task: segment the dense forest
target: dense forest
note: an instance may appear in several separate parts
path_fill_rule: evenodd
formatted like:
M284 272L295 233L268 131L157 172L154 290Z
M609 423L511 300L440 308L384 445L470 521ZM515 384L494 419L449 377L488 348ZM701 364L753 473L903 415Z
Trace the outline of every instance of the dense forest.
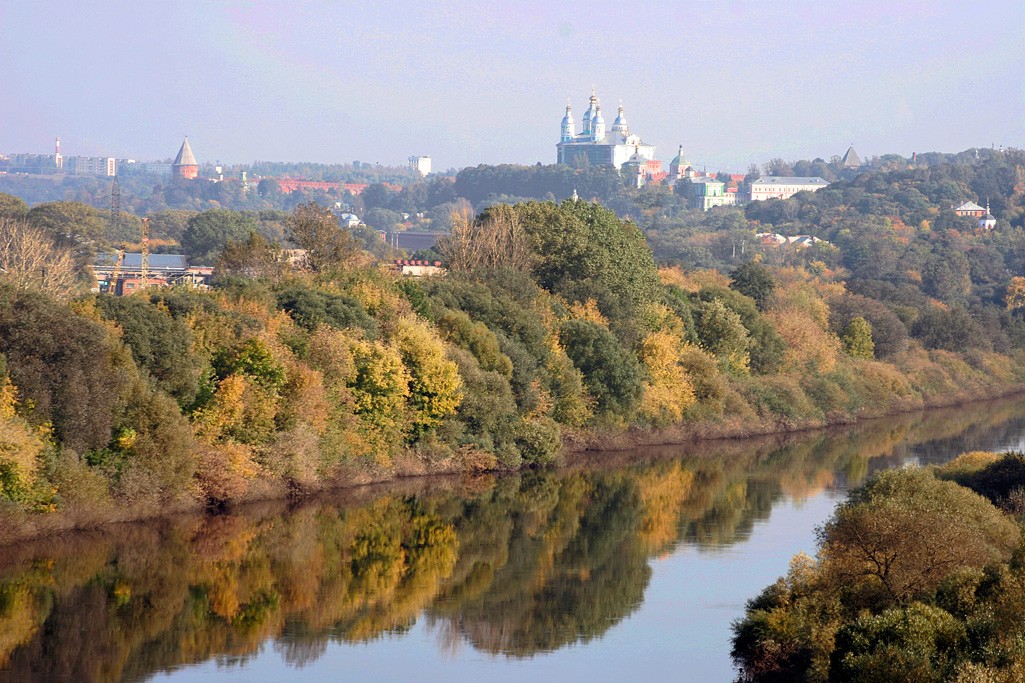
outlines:
M204 504L217 510L248 498L302 494L320 488L415 473L519 468L556 462L563 448L796 429L1016 391L1025 387L1025 233L1022 229L1025 161L1014 151L942 158L912 168L905 161L848 175L818 193L704 213L688 211L666 187L633 193L629 219L596 202L537 200L487 205L478 215L454 210L434 255L448 266L445 277L403 278L388 265L394 254L374 233L343 230L329 209L308 201L290 211L160 210L148 216L154 245L185 250L195 263L214 264L217 274L211 289L154 289L123 298L88 293L92 256L135 238L139 219L128 212L115 221L81 201L29 203L0 194L0 510L12 535L48 528L58 519L75 524ZM953 202L988 199L999 219L993 231L951 214ZM765 246L754 235L763 231L814 234L826 241L807 249ZM433 178L413 189L366 191L375 202L409 201L444 182ZM285 246L303 248L303 259L286 261ZM433 198L453 206L456 195L439 192ZM547 173L545 166L501 173Z

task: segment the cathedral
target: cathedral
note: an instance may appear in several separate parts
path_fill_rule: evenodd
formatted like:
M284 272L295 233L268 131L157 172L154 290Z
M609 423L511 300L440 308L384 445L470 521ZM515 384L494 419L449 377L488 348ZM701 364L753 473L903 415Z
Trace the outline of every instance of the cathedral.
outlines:
M589 100L589 106L582 119L580 133L576 132L571 106L567 104L565 115L562 121L560 141L557 145L557 163L577 168L586 166L611 165L618 170L633 157L637 161L653 161L655 151L654 146L646 144L635 134L631 134L623 112L623 106L619 105L618 114L610 129L607 130L598 98L592 90Z

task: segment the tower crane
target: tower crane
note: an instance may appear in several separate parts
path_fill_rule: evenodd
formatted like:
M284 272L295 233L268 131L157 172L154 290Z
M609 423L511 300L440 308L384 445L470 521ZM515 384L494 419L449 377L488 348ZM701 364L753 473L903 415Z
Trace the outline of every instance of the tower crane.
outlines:
M108 278L107 292L113 294L117 294L118 281L125 256L125 245L123 245L117 252L117 254L113 268Z
M149 265L149 218L147 217L142 219L142 232L141 255L141 272L142 288L148 287Z

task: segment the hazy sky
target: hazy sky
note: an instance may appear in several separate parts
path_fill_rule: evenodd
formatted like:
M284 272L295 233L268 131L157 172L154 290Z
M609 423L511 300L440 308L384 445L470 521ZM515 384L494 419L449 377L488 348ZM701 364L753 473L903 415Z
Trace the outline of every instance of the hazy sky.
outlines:
M553 163L563 109L569 97L578 123L593 84L609 126L622 99L630 126L668 163L681 143L692 164L737 171L775 157L794 159L841 154L852 141L863 157L893 152L954 151L992 144L1025 148L1025 3L1020 0L836 1L760 0L430 2L229 2L0 0L0 151L45 153L60 134L64 153L153 159L173 156L186 133L200 161L247 162L257 160L402 163L411 154L431 154L436 170L485 163Z

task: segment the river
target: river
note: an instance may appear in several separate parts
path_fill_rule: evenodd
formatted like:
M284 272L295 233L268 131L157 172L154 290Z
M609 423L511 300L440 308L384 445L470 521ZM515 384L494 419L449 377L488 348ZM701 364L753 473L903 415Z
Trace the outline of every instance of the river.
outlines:
M593 454L559 470L508 475L412 480L334 493L292 505L281 502L257 504L214 517L181 516L0 548L0 681L147 681L168 682L259 681L612 681L635 680L731 681L735 674L729 656L730 623L742 614L745 601L785 572L795 552L815 553L815 531L850 487L881 468L942 462L966 450L1021 449L1025 435L1025 403L1019 399L873 421L852 428L781 437Z

